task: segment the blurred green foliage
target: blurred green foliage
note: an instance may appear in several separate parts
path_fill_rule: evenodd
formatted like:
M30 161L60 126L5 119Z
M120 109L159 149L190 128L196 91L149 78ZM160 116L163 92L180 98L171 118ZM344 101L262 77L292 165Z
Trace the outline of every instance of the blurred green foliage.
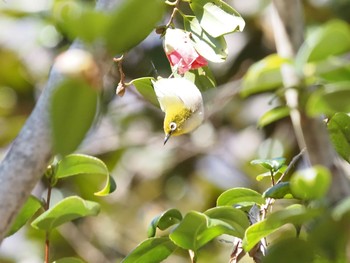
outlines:
M105 114L99 115L96 122L77 151L96 156L104 161L118 185L118 191L106 198L95 197L90 189L100 189L101 179L94 176L77 176L67 180L60 180L52 194L52 201L54 205L64 197L76 194L100 204L102 210L98 216L77 220L52 231L52 259L78 256L88 262L119 262L140 243L147 238L147 228L154 218L168 209L176 208L184 215L190 215L205 221L208 216L201 212L215 206L217 198L225 191L234 187L246 187L254 189L254 200L263 200L260 194L270 186L270 182L262 177L257 181L256 176L267 171L262 167L250 164L251 159L266 159L285 156L288 164L298 150L289 120L285 116L285 110L270 115L276 122L262 121L261 117L270 110L284 104L275 93L261 93L278 90L282 81L276 74L281 59L275 56L271 28L265 20L269 1L233 1L228 1L246 20L245 31L226 38L229 54L226 63L210 66L219 88L204 92L207 116L207 121L192 134L173 139L163 148L162 113L130 86L122 99L114 95L116 82L105 84L100 105ZM163 14L170 15L162 1L154 1L144 9L136 7L143 1L129 1L126 8L131 15L118 16L123 9L113 9L107 14L94 10L92 1L50 1L36 4L20 0L0 2L0 158L4 155L34 106L37 98L44 86L55 56L68 48L74 38L79 37L92 45L98 45L103 38L111 59L105 62L109 67L113 56L137 44L128 54L123 66L129 80L142 77L170 76L171 71L162 49L161 39L151 31ZM345 81L349 79L348 58L321 57L318 52L342 53L349 50L349 20L350 6L347 0L327 1L303 0L307 30L319 40L318 47L310 51L311 45L304 46L295 64L306 80L320 85L320 89L313 94L306 107L311 114L325 113L333 116L335 107L349 109L343 99L349 88ZM271 259L282 249L293 246L298 254L304 253L305 262L309 261L310 243L316 244L320 254L325 255L331 260L341 258L347 244L349 202L344 201L334 209L331 215L317 222L308 242L290 238L295 229L283 229L275 233L271 240L286 240L271 247ZM0 262L42 261L44 235L29 226L4 241L0 249ZM254 239L248 246L259 240L262 236L254 236L263 224L271 226L271 232L288 223L295 224L319 214L320 210L306 211L294 205L290 211L282 211L249 231ZM227 235L213 240L197 253L200 262L227 262L232 250L233 239ZM347 130L339 122L349 123L347 114L337 114L330 120L329 128L334 145L345 159L349 159L349 143ZM183 250L176 250L165 262L189 262L188 256ZM33 190L36 196L45 196L45 179ZM167 249L175 250L169 238L165 237L158 241ZM258 63L248 70L249 66L263 58L260 62L271 66L262 71ZM276 210L291 201L276 200ZM126 26L119 29L113 26L120 18ZM243 89L239 95L240 82L234 82L243 77ZM329 31L335 39L331 43L327 35ZM325 97L337 102L332 106ZM145 248L154 240L147 239ZM340 26L333 32L334 22ZM141 34L126 34L132 30ZM255 128L260 119L261 129ZM114 64L110 71L117 71ZM164 228L160 234L168 234ZM253 95L244 99L239 96ZM241 262L252 262L245 258ZM326 24L322 29L314 29ZM141 42L150 33L149 38Z

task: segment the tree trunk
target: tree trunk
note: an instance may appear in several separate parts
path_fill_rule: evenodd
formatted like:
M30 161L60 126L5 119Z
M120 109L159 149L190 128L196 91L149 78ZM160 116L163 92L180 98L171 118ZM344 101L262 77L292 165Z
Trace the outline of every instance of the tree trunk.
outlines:
M0 243L2 241L19 211L31 193L32 190L44 173L53 155L52 147L51 130L49 120L49 104L50 98L58 83L62 80L63 76L61 75L52 68L47 84L34 109L4 158L0 164L0 238ZM96 5L96 9L109 11L117 2L116 0L99 0ZM105 61L105 57L99 53L97 64L101 66L100 70L101 76L105 75L110 67L107 67ZM83 49L82 44L77 40L72 44L71 48L78 48ZM98 52L98 48L92 52Z

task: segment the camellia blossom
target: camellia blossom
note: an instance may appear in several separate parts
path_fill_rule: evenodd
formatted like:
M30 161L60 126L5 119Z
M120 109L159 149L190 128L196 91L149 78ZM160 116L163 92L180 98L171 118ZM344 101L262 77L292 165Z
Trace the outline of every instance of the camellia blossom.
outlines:
M180 29L175 29L167 28L164 39L164 49L167 57L171 65L177 67L178 74L183 74L189 70L199 68L207 65L208 63L206 59L197 52L190 38L190 33L184 31Z

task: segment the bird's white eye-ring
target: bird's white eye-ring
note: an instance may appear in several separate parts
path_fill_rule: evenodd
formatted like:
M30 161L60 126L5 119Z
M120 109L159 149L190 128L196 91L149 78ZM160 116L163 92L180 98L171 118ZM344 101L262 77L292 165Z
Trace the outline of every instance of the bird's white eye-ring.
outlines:
M172 131L172 132L176 130L177 126L175 122L171 122L169 126L171 131Z

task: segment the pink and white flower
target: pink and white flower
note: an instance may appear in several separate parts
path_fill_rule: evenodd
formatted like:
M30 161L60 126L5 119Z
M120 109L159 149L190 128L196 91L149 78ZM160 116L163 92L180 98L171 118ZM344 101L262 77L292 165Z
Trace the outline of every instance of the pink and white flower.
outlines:
M199 68L207 65L208 63L206 59L197 52L192 41L190 37L190 33L180 29L175 29L167 28L164 39L164 49L167 57L169 61L172 66L177 67L177 73L182 74L190 70Z

